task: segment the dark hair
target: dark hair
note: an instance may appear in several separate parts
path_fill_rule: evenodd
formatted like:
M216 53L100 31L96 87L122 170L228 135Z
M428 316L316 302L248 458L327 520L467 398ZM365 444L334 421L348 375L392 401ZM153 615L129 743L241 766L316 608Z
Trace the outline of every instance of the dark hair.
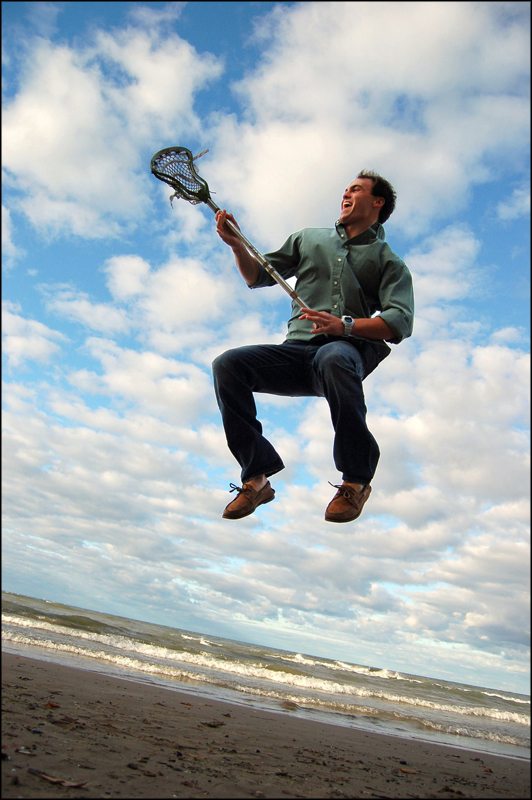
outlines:
M373 184L372 195L378 197L382 197L385 201L380 210L378 220L380 223L384 223L390 216L395 208L396 200L396 193L393 187L388 181L378 174L370 170L363 170L358 173L358 178L368 178L372 180Z

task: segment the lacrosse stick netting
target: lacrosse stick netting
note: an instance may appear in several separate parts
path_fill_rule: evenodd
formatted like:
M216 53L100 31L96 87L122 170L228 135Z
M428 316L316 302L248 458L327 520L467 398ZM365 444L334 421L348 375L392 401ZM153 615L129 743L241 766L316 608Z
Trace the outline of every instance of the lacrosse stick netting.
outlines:
M171 186L174 190L171 201L176 197L181 198L192 204L206 203L215 214L220 210L219 206L212 200L208 185L205 180L201 178L195 168L194 161L206 153L206 149L194 157L188 148L176 146L160 150L151 158L151 172L155 177ZM292 288L266 259L242 233L237 227L227 220L227 224L234 233L274 280L285 290L301 309L307 306Z

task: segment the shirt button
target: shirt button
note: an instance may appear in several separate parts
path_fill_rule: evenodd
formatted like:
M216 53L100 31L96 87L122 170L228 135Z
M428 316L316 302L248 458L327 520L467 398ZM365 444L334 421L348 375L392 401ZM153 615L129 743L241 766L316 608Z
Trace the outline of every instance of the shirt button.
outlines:
M340 262L343 260L339 257L338 259L337 257L337 261Z
M337 284L338 286L338 282L336 279L334 282L335 287Z

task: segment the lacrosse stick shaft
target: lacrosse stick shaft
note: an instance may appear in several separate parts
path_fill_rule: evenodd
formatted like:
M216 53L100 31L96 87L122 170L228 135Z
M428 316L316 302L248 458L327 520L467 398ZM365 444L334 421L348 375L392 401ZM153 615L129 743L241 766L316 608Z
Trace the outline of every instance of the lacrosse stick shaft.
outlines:
M268 261L254 246L230 220L226 220L226 223L231 230L240 240L266 271L290 296L297 304L301 308L306 308L306 305L292 288L275 269ZM204 202L216 213L221 210L210 197Z

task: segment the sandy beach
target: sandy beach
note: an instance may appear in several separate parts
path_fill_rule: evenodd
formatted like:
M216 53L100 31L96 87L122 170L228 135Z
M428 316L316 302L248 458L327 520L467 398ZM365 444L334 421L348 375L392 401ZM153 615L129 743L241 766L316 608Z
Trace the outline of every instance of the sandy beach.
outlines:
M2 654L2 798L456 798L530 798L530 762L371 733L295 718L289 708L273 713L215 701L161 688L8 654Z

